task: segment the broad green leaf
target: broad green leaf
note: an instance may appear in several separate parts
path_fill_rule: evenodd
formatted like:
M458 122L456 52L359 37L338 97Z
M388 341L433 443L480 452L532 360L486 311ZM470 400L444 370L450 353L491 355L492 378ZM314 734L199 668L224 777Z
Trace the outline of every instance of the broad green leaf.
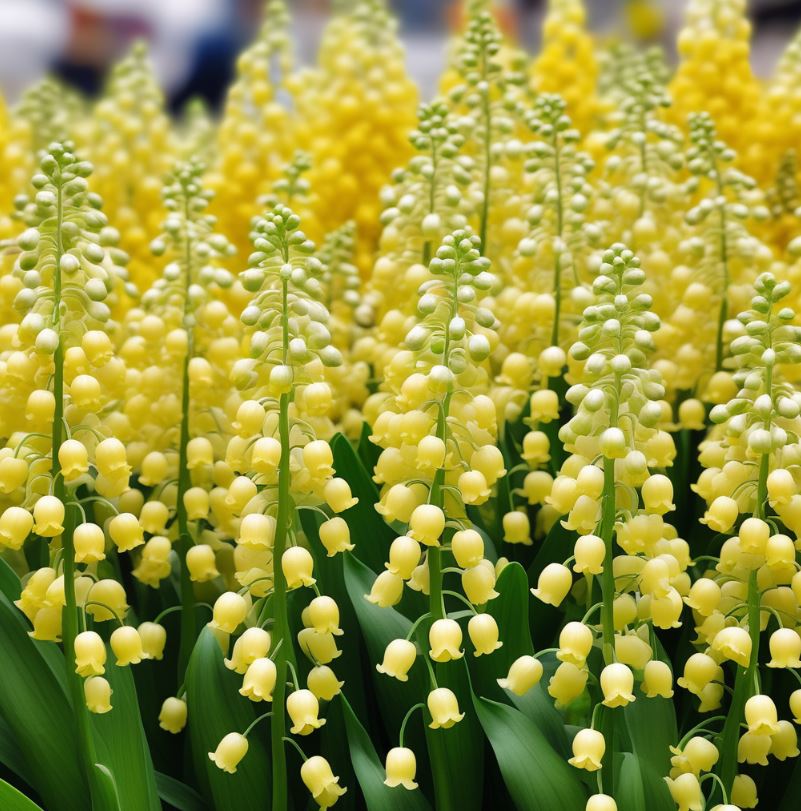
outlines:
M40 806L35 803L4 780L0 779L0 807L5 811L43 811Z
M207 811L208 807L202 797L192 788L170 776L157 771L155 777L159 796L163 801L179 811Z
M384 767L366 731L356 716L347 700L342 695L342 705L345 722L349 752L357 779L368 811L428 811L430 806L420 790L408 791L402 787L390 788L384 784L385 774Z
M99 760L113 776L121 811L160 811L160 806L151 756L143 729L133 676L130 667L117 667L113 653L109 647L105 676L112 688L112 711L101 715L91 714Z
M354 554L376 572L384 568L389 545L396 535L375 510L374 506L379 500L378 490L371 478L371 474L356 454L350 442L341 434L336 434L331 443L336 474L348 480L352 492L359 500L357 504L342 515L350 527L351 539L355 546Z
M512 707L474 695L473 701L479 720L492 747L507 788L518 811L583 811L586 799L585 791L580 781L566 761L553 750L536 724Z
M649 809L653 807L647 803L644 792L642 775L638 758L630 752L623 752L621 758L620 766L616 783L615 796L619 811L642 811L642 809Z
M386 733L391 740L397 737L403 717L408 709L416 703L425 699L428 692L428 683L424 665L419 659L411 668L408 681L404 683L375 671L376 664L382 661L385 648L391 640L406 637L412 625L408 619L392 608L380 608L368 602L364 596L369 592L375 575L366 565L348 553L343 557L345 584L365 641L368 657L367 669L371 674ZM344 689L347 695L356 686L346 684Z
M463 660L435 665L435 671L438 686L450 688L457 697L460 710L465 715L462 720L449 729L432 729L426 724L425 731L429 757L434 782L435 806L439 811L464 811L468 809L481 809L484 785L484 737L472 703L472 693L466 665ZM421 646L427 642L427 630L429 623L417 633Z
M19 578L6 560L0 557L0 591L12 602L19 598L21 590L21 586Z
M256 705L238 694L242 677L225 668L221 649L211 630L205 627L197 640L187 671L186 683L188 711L188 729L195 771L203 797L207 797L215 811L262 811L270 805L270 756L265 742L267 719L259 724L248 736L249 748L247 755L239 765L235 774L227 774L216 767L209 757L226 734L233 731L242 733L258 714L270 711L270 705Z
M0 684L0 712L10 731L26 767L26 771L33 781L32 785L48 811L86 811L87 788L79 766L75 720L67 694L39 650L39 646L49 646L57 652L57 647L51 643L35 643L27 634L18 612L5 595L0 593L0 649L3 653L2 680Z
M94 763L93 788L93 806L104 811L122 811L120 793L113 775L109 768L101 763Z
M511 701L526 715L536 722L554 748L565 757L569 756L569 747L561 717L546 693L542 681L522 696L507 693L498 686L497 679L506 675L511 664L520 656L533 654L534 648L527 619L530 599L528 580L524 569L519 563L510 563L502 571L495 586L500 595L488 603L487 612L495 618L499 629L499 638L504 645L490 655L483 655L472 659L470 669L474 690L477 695L501 701Z
M637 700L623 708L626 727L642 777L642 783L647 805L648 811L672 811L675 807L663 777L670 772L670 754L669 747L678 741L674 703L670 700L659 697L647 698L638 696Z

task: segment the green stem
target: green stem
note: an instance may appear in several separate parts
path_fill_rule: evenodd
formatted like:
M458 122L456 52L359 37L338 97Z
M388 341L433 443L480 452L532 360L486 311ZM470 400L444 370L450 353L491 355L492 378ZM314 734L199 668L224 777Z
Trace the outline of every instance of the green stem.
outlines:
M278 474L278 505L273 553L273 576L274 580L273 601L274 618L273 637L276 643L287 642L276 646L273 656L277 671L276 684L273 696L273 716L271 720L272 767L273 792L271 808L275 811L285 811L288 800L287 787L285 737L286 720L285 715L285 702L288 649L291 643L287 609L286 582L281 565L282 559L286 546L292 507L290 488L290 436L289 417L290 395L284 392L279 399L279 438L281 446ZM282 317L284 362L287 355L289 338L288 285L287 280L282 280Z
M725 323L728 318L728 290L729 282L728 245L726 206L725 200L718 206L720 235L719 244L719 252L722 275L721 301L719 313L716 337L716 355L715 370L720 371L723 367L724 348L723 343L723 334ZM723 182L716 162L714 162L714 169L716 180L716 187L718 198L724 195Z
M480 227L479 234L481 242L480 249L484 256L487 251L486 241L490 206L492 158L492 110L490 102L490 91L488 77L488 60L486 51L482 50L482 70L481 75L483 88L482 95L482 114L484 121L484 139L483 198L480 219Z
M561 242L563 231L563 223L564 217L563 210L560 144L559 137L556 127L554 127L553 139L554 161L554 180L556 187L555 211L556 215L556 241ZM551 342L552 346L559 346L559 338L562 300L561 263L561 254L555 250L553 291L554 301L554 320L552 328Z
M189 368L193 352L193 326L189 321L189 291L191 283L192 256L191 239L189 232L189 203L187 194L184 201L184 280L185 284L184 297L184 326L187 332L188 344L182 371L182 413L180 427L178 485L176 500L176 509L178 529L178 539L177 548L180 564L181 602L180 641L179 647L177 680L179 684L184 681L186 670L195 642L197 633L196 618L194 608L194 590L186 560L188 553L192 546L192 539L189 531L187 510L184 501L184 497L191 484L187 455L190 430L189 422L191 406L190 398Z
M97 760L92 730L85 700L82 679L76 672L74 645L78 630L78 610L75 589L75 552L73 540L73 532L75 524L73 506L69 502L58 456L58 452L64 437L64 361L63 336L61 328L61 292L62 284L60 262L63 252L62 232L63 218L63 193L59 183L57 189L57 211L54 280L53 327L58 335L58 345L54 355L53 391L55 402L55 409L52 427L52 457L51 472L53 479L54 495L61 500L65 507L64 530L61 537L65 602L62 621L62 636L66 670L77 724L80 755L85 778L92 797L96 797L94 773Z

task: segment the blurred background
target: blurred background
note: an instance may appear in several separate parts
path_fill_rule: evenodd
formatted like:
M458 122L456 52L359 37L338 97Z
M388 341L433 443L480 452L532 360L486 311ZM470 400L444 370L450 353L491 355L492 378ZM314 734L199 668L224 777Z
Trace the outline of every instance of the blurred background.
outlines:
M212 108L218 107L231 78L236 55L257 31L264 0L0 0L0 90L13 103L25 88L50 71L90 95L100 90L108 67L126 51L134 39L148 40L155 66L172 108L177 110L192 96L203 96ZM411 73L426 94L432 90L443 65L447 32L458 20L458 0L394 0L392 5L399 18ZM684 0L587 0L592 29L614 36L624 35L662 41L669 47L681 22ZM767 74L801 21L801 0L749 0L749 8L755 27L753 56L756 73ZM321 28L331 9L331 0L288 0L294 23L300 63L313 61ZM546 0L495 0L506 28L531 50L537 50L535 38Z

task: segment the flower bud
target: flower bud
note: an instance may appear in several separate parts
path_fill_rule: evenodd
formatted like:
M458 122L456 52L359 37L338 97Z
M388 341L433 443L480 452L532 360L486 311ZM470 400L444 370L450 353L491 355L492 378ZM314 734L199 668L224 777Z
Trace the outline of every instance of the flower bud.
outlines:
M502 523L504 534L503 540L508 543L527 545L532 545L530 522L527 513L520 510L514 510L503 514Z
M591 795L588 799L585 807L585 811L619 811L615 799L608 795L599 793Z

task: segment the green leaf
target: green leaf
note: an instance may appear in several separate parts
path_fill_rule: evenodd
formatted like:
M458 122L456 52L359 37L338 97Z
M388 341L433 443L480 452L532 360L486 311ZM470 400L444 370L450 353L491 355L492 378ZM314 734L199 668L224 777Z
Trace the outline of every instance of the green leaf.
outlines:
M342 704L347 736L347 740L354 769L368 811L428 811L430 806L420 790L408 791L402 787L390 788L384 784L385 773L384 768L366 731L356 716L343 694Z
M43 811L40 806L35 803L4 780L0 779L0 807L5 811Z
M207 811L208 807L202 797L192 788L170 776L160 772L156 772L155 778L159 795L163 801L179 811Z
M0 557L0 591L12 602L19 598L21 591L21 586L19 578L6 560Z
M351 542L355 544L354 554L375 571L383 570L389 546L396 535L375 510L374 506L379 500L379 492L368 471L354 451L350 442L342 434L337 434L332 440L331 445L336 473L347 480L354 496L359 499L358 503L343 514L351 532Z
M495 586L500 595L488 603L487 612L495 618L499 629L499 638L504 645L491 655L485 655L475 658L470 667L473 686L477 694L500 701L511 701L526 715L535 721L553 747L564 757L569 757L569 746L562 719L551 700L546 694L542 681L522 696L507 693L498 686L497 679L506 675L511 664L520 656L533 654L534 650L529 625L520 619L527 617L530 599L528 579L522 565L510 562L502 571Z
M619 811L641 811L652 807L647 803L644 791L642 775L638 758L630 752L624 752L621 756L621 761L616 784L615 797Z
M0 712L8 727L26 768L26 772L33 780L32 785L48 811L86 811L87 788L79 766L75 719L68 696L46 660L40 653L40 648L50 647L57 653L58 647L51 643L36 643L28 636L18 611L4 594L0 593L0 649L3 653L2 680L0 684Z
M375 575L366 565L350 554L345 554L343 558L346 589L360 626L368 654L368 669L371 673L378 703L387 736L392 740L397 737L403 717L412 705L424 699L428 691L428 684L424 666L420 661L416 662L409 672L409 680L404 683L377 672L374 667L382 661L386 645L394 639L406 637L413 623L393 608L381 608L370 603L364 597L369 592ZM345 683L345 692L357 686Z
M586 799L585 792L580 781L566 761L555 752L537 726L516 709L475 695L473 701L479 720L492 747L507 788L518 811L583 811Z
M435 665L437 686L450 688L457 697L460 710L466 717L449 729L432 729L426 724L425 731L435 790L435 807L440 811L452 811L468 809L481 809L483 800L485 747L480 723L472 706L472 694L468 672L464 660ZM418 631L419 643L427 645L427 630L430 622Z
M186 679L188 714L188 729L195 772L200 785L201 795L208 797L215 811L262 811L270 806L270 757L266 744L265 721L248 735L249 751L234 774L227 774L216 767L209 757L226 734L233 731L243 732L260 713L269 711L270 707L258 707L238 693L241 683L241 677L224 667L222 650L210 628L205 627L199 636L189 662Z
M622 709L627 730L642 777L642 784L646 800L646 807L651 811L670 811L675 807L663 777L670 772L670 746L675 744L678 738L674 704L671 700L659 697L651 698L639 698Z
M133 675L130 667L120 667L114 664L115 656L109 647L105 675L112 688L112 710L108 713L90 715L94 729L99 762L108 769L113 777L121 811L157 811L161 809L149 747L144 733Z
M93 805L98 807L105 811L122 811L120 799L120 794L114 777L110 769L101 763L95 763L94 768L95 772L93 786Z

